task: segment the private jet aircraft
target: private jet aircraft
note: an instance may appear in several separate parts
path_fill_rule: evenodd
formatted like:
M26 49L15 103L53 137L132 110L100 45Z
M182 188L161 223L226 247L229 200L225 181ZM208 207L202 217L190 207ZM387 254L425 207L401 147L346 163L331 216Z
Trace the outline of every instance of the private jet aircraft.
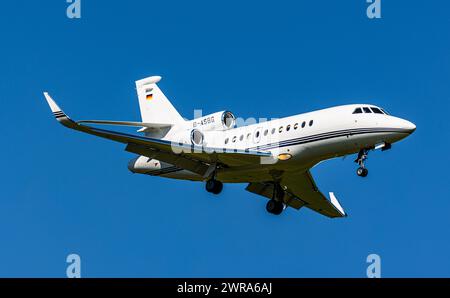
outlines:
M417 129L413 123L390 115L383 109L371 104L355 104L339 106L269 121L237 127L235 115L229 111L222 111L191 120L184 120L157 85L162 77L152 76L135 82L143 122L95 120L74 121L63 112L46 91L44 95L56 119L63 125L69 128L125 144L125 150L139 155L130 161L128 167L131 172L161 177L206 182L206 191L217 195L222 191L223 183L249 183L245 190L269 198L266 208L269 213L279 215L288 206L297 209L306 207L331 218L348 216L332 192L329 200L318 189L309 170L323 160L357 153L356 163L358 164L357 175L365 178L369 173L364 163L370 150L378 149L385 150L390 149L392 144L412 134ZM103 129L99 125L139 126L139 135Z

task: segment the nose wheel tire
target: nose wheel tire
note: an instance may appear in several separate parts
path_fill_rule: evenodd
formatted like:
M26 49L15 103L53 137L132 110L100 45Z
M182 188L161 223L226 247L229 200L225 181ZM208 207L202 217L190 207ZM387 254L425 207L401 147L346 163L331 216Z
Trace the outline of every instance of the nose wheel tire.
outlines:
M266 206L266 210L270 213L276 215L277 215L281 214L284 209L284 205L282 202L272 199L270 200L269 200Z
M206 186L206 190L211 193L215 194L219 194L223 189L223 183L219 181L214 179L211 179L207 181Z
M361 167L360 166L357 170L357 175L361 177L366 177L368 174L368 169Z
M361 177L365 177L368 175L368 171L365 167L365 160L367 159L369 151L369 149L361 149L358 154L358 156L355 162L358 163L359 167L357 170L357 175Z

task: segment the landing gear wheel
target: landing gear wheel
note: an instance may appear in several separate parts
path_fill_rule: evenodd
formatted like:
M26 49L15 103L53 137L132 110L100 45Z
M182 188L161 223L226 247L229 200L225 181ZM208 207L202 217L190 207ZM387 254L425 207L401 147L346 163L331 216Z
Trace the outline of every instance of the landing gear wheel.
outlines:
M276 215L277 215L281 214L284 209L284 205L282 202L272 199L270 200L269 200L266 206L266 210L270 213Z
M207 181L206 186L206 190L211 193L215 194L219 194L223 189L223 183L219 181L214 179L211 179Z
M359 167L357 170L357 175L361 177L365 177L368 175L368 171L365 167L365 163L364 163L367 158L369 150L367 149L361 149L358 154L358 156L355 162L358 163Z
M357 170L357 175L361 177L366 177L368 174L368 169L360 167Z

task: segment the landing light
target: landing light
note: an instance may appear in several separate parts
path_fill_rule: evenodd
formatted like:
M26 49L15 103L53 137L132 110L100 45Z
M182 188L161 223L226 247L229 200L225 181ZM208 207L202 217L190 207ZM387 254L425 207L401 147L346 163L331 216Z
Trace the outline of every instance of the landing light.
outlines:
M283 153L278 155L278 160L283 161L284 161L288 160L292 158L292 155L287 153Z

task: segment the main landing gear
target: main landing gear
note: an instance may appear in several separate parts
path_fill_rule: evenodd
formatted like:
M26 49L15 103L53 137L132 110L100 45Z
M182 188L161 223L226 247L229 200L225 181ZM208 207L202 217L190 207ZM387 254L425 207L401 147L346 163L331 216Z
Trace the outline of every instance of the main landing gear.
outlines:
M275 184L274 189L273 195L272 199L269 200L266 206L266 210L270 213L276 215L280 215L283 211L285 208L285 206L283 202L284 195L284 191L283 190L279 184Z
M275 199L270 199L267 204L266 206L266 210L270 213L276 215L280 215L284 209L284 205L282 202L274 200Z
M368 155L368 150L366 149L361 149L358 154L358 156L355 162L358 163L359 167L357 170L357 175L361 177L366 177L368 174L368 170L365 166L364 161L367 159Z
M211 193L215 194L219 194L222 191L223 187L223 183L219 181L214 179L211 179L206 182L206 190Z
M205 177L209 177L209 179L206 183L205 188L206 186L206 191L217 195L218 194L223 190L223 183L220 181L216 180L216 172L218 168L217 164L211 164L208 169Z

